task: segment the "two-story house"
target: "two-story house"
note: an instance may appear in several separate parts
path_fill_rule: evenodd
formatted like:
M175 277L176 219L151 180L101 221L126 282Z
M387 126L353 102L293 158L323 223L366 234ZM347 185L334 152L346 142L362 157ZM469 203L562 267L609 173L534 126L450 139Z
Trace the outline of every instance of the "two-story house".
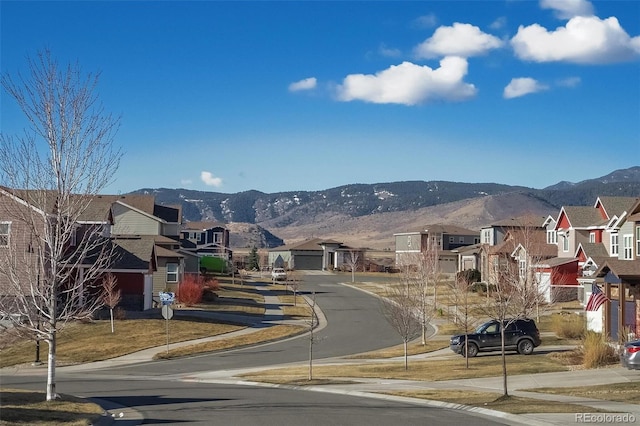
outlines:
M180 233L181 253L185 255L185 272L192 273L198 273L201 268L200 261L202 257L211 256L224 259L228 264L232 264L233 260L233 252L230 248L230 234L228 229L218 222L197 221L183 223Z
M609 275L611 265L622 259L631 262L623 264L621 274L628 272L627 268L634 268L638 261L634 256L638 237L635 233L634 216L639 197L607 197L603 196L597 198L593 206L563 206L556 220L547 222L551 225L547 229L549 242L555 241L557 248L557 256L549 260L549 264L562 268L562 274L558 274L551 278L553 286L569 288L577 283L578 292L577 297L585 306L592 292L593 286L606 283L605 277L611 281L606 287L609 299L612 291L617 300L612 300L596 312L587 312L587 323L589 330L604 331L610 335L617 335L617 330L634 322L632 328L636 327L635 317L625 319L625 312L635 311L635 302L626 299L623 303L620 298L624 298L633 294L634 288L632 282L626 288Z
M630 200L617 200L617 205L605 199L601 206L597 204L607 216L607 225L605 229L605 235L609 234L609 243L603 245L608 248L609 257L603 260L594 274L597 285L601 285L608 300L603 306L603 313L587 312L591 317L591 324L597 325L599 318L603 321L602 330L613 339L627 338L640 336L640 198L636 198L633 205L628 204Z
M438 267L440 272L453 274L457 272L458 266L458 254L456 250L462 247L480 243L480 236L479 232L454 225L446 224L433 224L411 231L394 234L395 244L396 265L408 265L415 261L417 254L424 253L432 250L438 254Z

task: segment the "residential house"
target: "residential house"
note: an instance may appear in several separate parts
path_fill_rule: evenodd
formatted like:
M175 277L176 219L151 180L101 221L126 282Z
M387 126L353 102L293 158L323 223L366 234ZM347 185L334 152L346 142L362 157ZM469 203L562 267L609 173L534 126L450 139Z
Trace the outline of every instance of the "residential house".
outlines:
M640 198L636 198L632 206L629 199L610 199L613 197L601 197L596 204L596 208L603 212L607 220L604 232L610 238L604 238L604 246L608 248L609 258L603 260L593 275L597 285L601 285L608 300L603 305L602 312L588 312L591 328L597 327L598 319L603 319L602 331L615 340L640 337Z
M123 295L121 306L131 309L150 309L153 304L152 299L159 291L176 290L183 273L183 255L177 252L179 245L178 241L182 210L178 207L162 206L156 204L153 195L98 195L89 197L76 195L79 199L86 198L86 208L73 222L74 230L68 242L70 249L87 234L88 230L99 227L101 236L107 239L106 245L111 249L111 265L105 265L104 273L112 272L116 277L118 287ZM49 205L39 212L44 221L45 213L56 202L52 200L42 200L30 203L24 200L33 198L29 194L43 194L43 191L26 191L10 192L2 190L0 202L5 208L0 210L0 233L4 233L5 237L0 237L0 243L5 239L14 246L20 245L20 251L34 237L25 222L18 216L10 217L11 205L37 210L36 204ZM83 267L80 262L80 274Z
M544 228L539 225L539 217L532 215L524 215L524 216L502 220L483 227L480 229L480 245L477 255L477 268L480 272L483 281L487 281L490 277L491 271L494 266L493 261L488 258L491 256L496 256L501 250L505 248L505 239L510 231L520 231L525 228L531 230ZM502 246L496 251L491 248L496 246Z
M269 250L268 257L268 264L272 267L281 267L289 269L304 270L333 270L343 267L352 249L337 241L329 239L314 238L302 242L278 247ZM362 250L358 249L359 257L364 258Z
M612 294L617 298L595 312L587 312L587 327L595 331L604 331L610 335L617 335L618 330L632 323L632 328L636 328L634 292L634 276L627 275L636 268L639 233L635 228L637 218L639 197L601 197L597 198L593 206L563 206L556 220L547 220L548 241L556 243L557 249L556 257L549 260L549 265L556 267L557 273L549 277L552 287L576 288L576 298L586 305L592 292L593 286L605 284L608 297ZM621 277L611 270L617 266L617 272L627 280L626 285L621 282ZM625 319L625 311L631 316ZM628 261L619 265L618 261Z
M221 224L214 222L193 221L183 224L180 234L181 248L181 252L185 257L185 272L196 273L200 272L200 258L204 256L212 256L221 258L230 263L233 262L233 253L229 246L230 240L230 235L229 230Z
M514 274L518 271L519 276L525 278L527 274L536 272L534 267L546 262L555 255L556 247L546 244L546 231L540 226L534 225L530 226L522 226L507 230L504 236L503 241L496 245L482 244L480 248L480 256L482 260L481 273L482 281L489 283L495 282L500 279L501 274L507 273ZM540 287L539 292L550 294L549 284L542 280L539 275L526 278L535 283Z
M415 255L433 250L438 253L438 267L440 272L445 273L456 273L458 268L458 254L455 250L461 247L469 246L480 242L480 236L478 232L460 227L455 225L441 224L434 224L412 231L394 234L395 242L396 265L406 265L415 262Z

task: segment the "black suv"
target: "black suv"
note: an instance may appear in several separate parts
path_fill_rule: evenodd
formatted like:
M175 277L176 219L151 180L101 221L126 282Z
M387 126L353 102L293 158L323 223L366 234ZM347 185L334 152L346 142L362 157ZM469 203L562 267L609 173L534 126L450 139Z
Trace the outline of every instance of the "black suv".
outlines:
M501 342L500 321L493 320L485 323L478 327L474 333L451 336L450 347L453 352L464 355L465 351L465 338L468 338L468 357L475 357L479 351L493 351L501 349ZM531 354L535 348L541 344L540 334L537 328L534 320L530 319L505 320L507 325L505 331L505 350L517 350L520 354L527 355Z

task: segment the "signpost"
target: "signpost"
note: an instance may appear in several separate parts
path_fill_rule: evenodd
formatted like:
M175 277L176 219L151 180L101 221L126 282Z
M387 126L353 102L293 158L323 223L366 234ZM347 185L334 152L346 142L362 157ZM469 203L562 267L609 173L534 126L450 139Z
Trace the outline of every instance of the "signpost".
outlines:
M175 293L171 292L159 292L159 297L162 304L161 312L163 317L166 321L166 348L167 354L169 351L169 321L173 316L173 310L171 307L175 300Z

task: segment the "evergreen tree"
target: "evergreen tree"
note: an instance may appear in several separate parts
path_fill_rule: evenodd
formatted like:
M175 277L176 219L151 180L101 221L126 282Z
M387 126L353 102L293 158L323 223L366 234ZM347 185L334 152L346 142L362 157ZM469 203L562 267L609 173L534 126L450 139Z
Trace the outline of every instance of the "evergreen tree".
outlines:
M248 264L247 266L249 270L259 270L259 260L258 251L256 247L257 246L253 246L250 252L248 260Z

